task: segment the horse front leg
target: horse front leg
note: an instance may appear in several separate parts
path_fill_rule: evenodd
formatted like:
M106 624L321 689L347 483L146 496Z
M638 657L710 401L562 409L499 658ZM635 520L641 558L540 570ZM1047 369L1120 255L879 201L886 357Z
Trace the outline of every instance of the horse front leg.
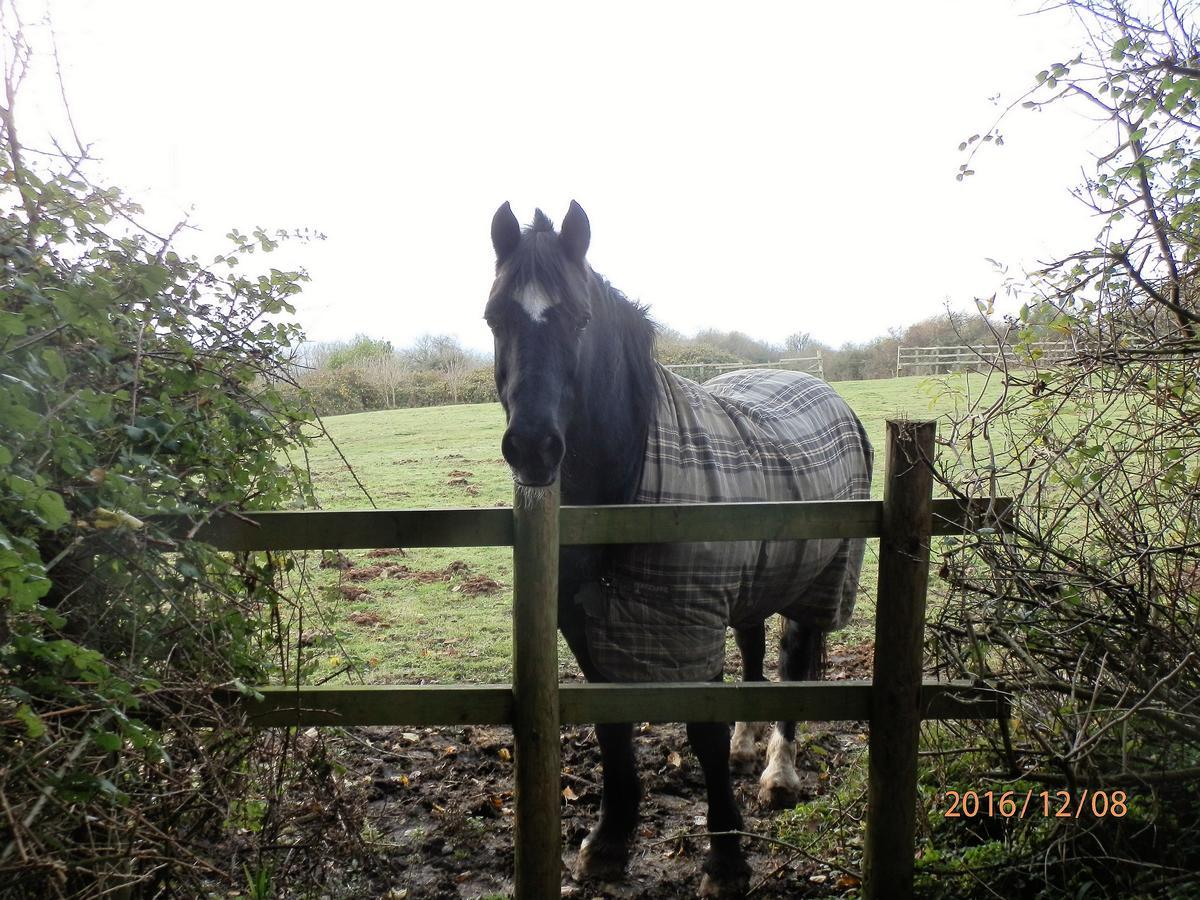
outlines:
M633 747L631 723L595 725L602 760L602 789L599 820L583 841L573 872L575 879L617 880L624 874L640 805L640 788ZM590 548L563 548L560 560L559 626L587 681L595 684L605 680L592 661L588 645L583 605L587 600L588 593L600 590L597 575L599 554Z
M632 723L596 724L596 731L602 758L602 794L599 820L583 841L574 870L574 877L578 880L593 878L606 881L618 880L623 876L628 859L630 845L637 822L641 793L636 767L632 738Z
M687 723L688 740L698 758L704 774L708 803L707 826L710 833L710 848L703 864L704 875L700 887L700 897L725 898L743 896L749 887L751 869L745 858L740 835L721 832L740 832L743 828L743 821L734 796L729 766L729 726L723 723Z

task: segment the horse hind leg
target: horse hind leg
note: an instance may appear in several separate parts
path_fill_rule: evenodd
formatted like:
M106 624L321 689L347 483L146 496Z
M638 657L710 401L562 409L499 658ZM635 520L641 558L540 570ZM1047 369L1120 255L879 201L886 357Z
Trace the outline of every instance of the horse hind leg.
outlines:
M615 881L623 877L638 816L641 793L632 740L632 723L596 724L596 732L602 759L602 788L599 820L583 841L573 871L576 880L595 879L603 881Z
M765 682L764 668L766 633L766 622L735 630L735 637L741 655L744 682ZM739 722L735 723L730 749L730 766L737 771L751 771L757 763L756 741L760 739L768 726L764 723Z
M776 723L767 747L767 765L760 779L759 803L771 809L791 808L800 800L802 783L795 764L796 752L795 736L797 724L793 721L781 721ZM786 619L780 645L780 675L786 681L820 680L823 668L826 633Z

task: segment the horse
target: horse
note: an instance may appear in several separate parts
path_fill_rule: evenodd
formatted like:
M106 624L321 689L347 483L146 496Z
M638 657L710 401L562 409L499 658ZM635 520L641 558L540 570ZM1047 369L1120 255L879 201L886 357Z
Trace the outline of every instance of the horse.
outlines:
M812 376L775 369L729 373L700 385L666 371L654 358L656 328L644 305L630 301L587 263L592 227L582 207L572 200L559 232L540 209L524 231L506 201L490 223L497 271L483 315L494 336L495 383L507 420L500 446L520 495L560 484L563 503L580 505L771 500L861 499L869 496L873 451L860 421L832 389ZM853 608L865 542L859 538L802 541L703 543L560 548L558 615L560 628L587 681L721 681L727 627L734 627L747 681L763 681L766 618L783 613L779 671L784 680L820 679L827 633L845 624ZM573 873L575 879L619 880L626 868L641 801L630 723L596 725L602 765L600 818L582 842ZM687 723L686 732L706 781L709 848L702 865L701 897L740 896L749 886L750 871L740 839L742 820L731 782L731 736L727 723ZM795 768L795 722L777 722L768 744L759 800L773 807L795 805L801 783ZM732 744L734 761L753 757L754 729L738 722Z

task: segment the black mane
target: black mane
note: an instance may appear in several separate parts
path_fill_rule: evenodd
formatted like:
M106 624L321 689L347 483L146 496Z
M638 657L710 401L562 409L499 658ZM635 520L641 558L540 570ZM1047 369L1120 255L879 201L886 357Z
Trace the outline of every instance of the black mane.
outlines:
M577 455L564 467L563 494L576 503L632 503L640 480L647 434L653 416L657 378L654 352L657 330L644 305L631 301L601 276L591 271L589 288L592 321L584 340L578 408L570 429ZM597 472L604 471L604 478L599 484L594 480ZM577 495L575 481L582 490Z
M623 354L633 370L636 384L644 387L647 394L652 394L655 375L654 355L658 331L657 326L650 316L648 306L629 299L606 279L593 271L593 316L598 305L608 309L612 327L611 338L622 347Z

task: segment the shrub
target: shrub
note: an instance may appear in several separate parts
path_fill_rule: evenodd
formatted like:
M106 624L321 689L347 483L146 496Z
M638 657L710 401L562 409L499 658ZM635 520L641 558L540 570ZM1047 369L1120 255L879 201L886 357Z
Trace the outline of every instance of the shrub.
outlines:
M284 361L298 334L284 319L304 277L275 270L253 278L240 273L241 259L273 249L277 235L230 233L231 250L209 267L177 254L169 242L124 224L140 212L117 192L88 182L82 160L38 172L23 162L9 103L4 113L0 223L0 711L0 787L5 807L0 844L0 890L9 896L86 895L123 891L201 893L195 882L213 869L203 858L249 778L254 734L212 703L211 686L258 682L268 671L263 625L284 560L266 554L230 556L163 531L146 517L157 513L286 506L308 497L305 474L284 461L306 417L275 387L287 378Z
M1125 790L1131 802L1126 816L1033 817L1011 822L1004 868L993 868L997 847L958 860L962 875L988 880L988 893L1017 894L1028 881L1059 895L1192 896L1200 885L1200 825L1195 814L1200 784L1200 444L1200 350L1195 248L1200 241L1200 170L1196 167L1200 77L1195 27L1173 3L1145 21L1122 2L1066 4L1090 26L1092 50L1042 72L1027 104L1038 107L1082 96L1123 126L1119 139L1078 193L1104 221L1098 240L1015 285L1027 299L1014 326L1019 346L1056 334L1077 348L1073 358L1032 369L990 372L993 387L954 420L938 473L948 489L961 496L1013 495L1018 505L1015 523L947 546L940 572L954 593L935 624L937 668L952 677L970 676L1013 688L1014 722L992 735L992 772L977 780L998 787L1011 778L1080 799L1084 790Z

